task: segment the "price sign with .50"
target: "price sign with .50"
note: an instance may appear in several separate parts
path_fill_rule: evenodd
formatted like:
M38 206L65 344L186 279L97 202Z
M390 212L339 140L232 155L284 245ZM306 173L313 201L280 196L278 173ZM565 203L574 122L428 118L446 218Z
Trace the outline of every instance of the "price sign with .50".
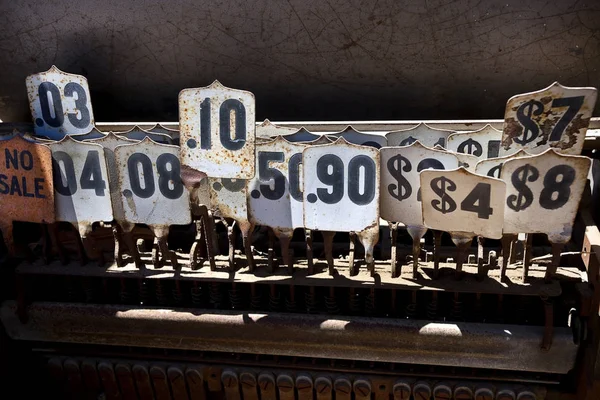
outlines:
M87 79L80 75L68 74L53 66L48 71L28 76L26 80L27 91L36 134L46 136L57 141L66 135L87 133L94 128L94 119Z
M424 225L430 228L455 233L469 233L487 238L500 239L502 235L502 227L504 216L504 202L506 190L506 184L501 180L471 173L463 168L451 171L445 171L429 170L421 172L420 176L422 195L422 206Z
M379 165L379 152L375 148L350 144L343 139L339 139L331 144L312 146L305 149L303 153L303 173L304 191L303 195L304 213L304 226L309 229L343 232L361 231L368 227L378 223L379 213L379 184L380 180Z

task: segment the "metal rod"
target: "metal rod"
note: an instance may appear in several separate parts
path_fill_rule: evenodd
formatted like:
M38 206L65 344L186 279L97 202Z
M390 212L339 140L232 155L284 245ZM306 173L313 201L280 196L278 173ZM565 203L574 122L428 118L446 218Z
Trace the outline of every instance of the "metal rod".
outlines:
M326 231L322 231L323 238L324 242L324 249L327 262L329 275L334 275L335 271L333 256L333 241L335 234L335 232Z
M433 231L434 241L433 257L434 261L434 279L437 279L439 276L439 268L440 254L442 238L442 231L435 230Z
M560 264L561 254L563 248L565 244L561 243L551 242L552 254L552 259L551 263L547 268L545 276L545 281L551 281L554 277Z
M523 282L527 282L528 278L528 274L530 265L531 265L532 253L533 248L532 247L533 234L527 232L526 239L524 248L523 261L523 271L522 276Z
M391 235L391 272L393 278L399 277L401 273L401 267L398 262L397 244L398 228L398 223L394 223L390 225Z
M349 268L349 272L351 276L354 276L358 274L358 269L355 265L355 261L356 241L357 237L356 233L350 231L349 236L349 249L348 258Z

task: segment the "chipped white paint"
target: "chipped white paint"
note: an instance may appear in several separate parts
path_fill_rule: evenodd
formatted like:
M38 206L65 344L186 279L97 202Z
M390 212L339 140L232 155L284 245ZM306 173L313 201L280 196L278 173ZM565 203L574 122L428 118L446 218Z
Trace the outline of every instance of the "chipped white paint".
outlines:
M469 238L475 235L499 240L502 236L502 224L504 217L504 202L506 190L506 184L501 180L472 173L463 168L450 171L427 170L420 173L424 225L433 229L450 232L458 238Z
M450 134L454 133L456 131L446 130L442 130L433 128L424 123L419 123L418 125L409 129L400 130L388 132L386 135L388 146L407 146L418 140L426 147L434 147L437 145L444 147L446 146L446 140Z
M449 135L446 146L448 150L460 153L474 155L480 160L496 157L498 157L500 145L502 137L502 131L495 129L489 124L478 130L465 132L459 132Z
M247 180L239 179L217 178L208 178L210 194L210 207L215 216L234 219L241 224L249 224L247 201Z

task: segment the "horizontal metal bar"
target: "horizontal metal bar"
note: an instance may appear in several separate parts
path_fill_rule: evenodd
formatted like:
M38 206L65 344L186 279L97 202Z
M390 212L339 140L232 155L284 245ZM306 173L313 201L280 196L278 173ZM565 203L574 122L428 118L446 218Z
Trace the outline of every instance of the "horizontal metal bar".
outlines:
M127 306L97 305L70 303L34 303L28 307L29 322L22 324L17 317L15 300L3 303L0 314L9 337L16 340L45 341L194 350L253 353L288 356L296 356L448 366L457 365L464 367L565 374L573 367L578 347L573 343L570 330L566 328L555 328L553 345L547 352L539 349L544 327L492 324L462 323L439 323L419 320L331 317L317 315L268 313L261 314L193 309L158 309Z

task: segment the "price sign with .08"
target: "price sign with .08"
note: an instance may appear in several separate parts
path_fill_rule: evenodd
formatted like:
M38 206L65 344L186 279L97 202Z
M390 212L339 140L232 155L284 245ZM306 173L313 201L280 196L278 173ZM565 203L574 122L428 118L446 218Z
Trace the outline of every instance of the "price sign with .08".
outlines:
M502 225L504 217L504 202L506 190L506 184L500 180L472 173L462 168L451 171L445 171L429 170L421 172L420 176L422 195L422 206L424 225L430 228L454 233L471 234L489 238L498 239L502 238Z
M379 212L379 152L375 148L350 144L343 139L338 139L335 143L308 147L303 151L304 213L304 226L309 229L343 232L361 231L368 227L378 224Z
M560 154L551 149L537 156L523 157L505 162L502 168L501 178L507 183L504 230L507 234L530 233L546 233L552 243L565 243L571 238L572 227L585 186L591 161L589 158L581 156L568 156Z
M254 175L255 123L255 99L253 94L247 91L228 88L216 81L208 87L181 90L179 97L181 160L182 165L204 173L209 176L222 178L251 179Z
M565 87L556 82L550 86L539 91L517 95L509 99L506 106L505 117L500 155L510 154L520 149L524 149L532 154L538 154L550 148L564 154L579 155L582 151L584 139L597 98L597 89L590 87Z
M87 79L80 75L66 73L53 66L48 71L28 76L26 80L27 91L36 134L46 136L52 139L59 140L66 135L87 133L94 128L94 119Z

